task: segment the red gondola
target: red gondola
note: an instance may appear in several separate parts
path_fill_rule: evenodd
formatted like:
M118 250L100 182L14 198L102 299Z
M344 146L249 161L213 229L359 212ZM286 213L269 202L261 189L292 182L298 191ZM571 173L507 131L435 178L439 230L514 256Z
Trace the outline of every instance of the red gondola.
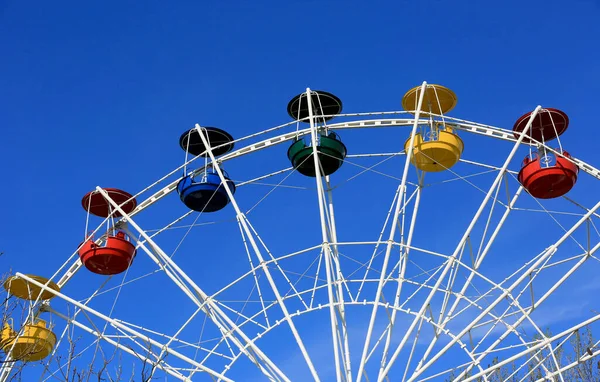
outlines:
M78 252L81 260L85 267L92 272L103 275L113 275L121 273L127 269L135 257L136 251L135 247L128 239L127 235L123 231L119 231L113 236L108 236L105 241L104 245L99 245L91 238L84 243Z
M88 270L94 273L104 275L115 275L123 272L129 267L132 262L136 252L135 245L131 243L128 236L122 231L115 228L115 223L113 219L109 219L104 243L100 245L91 237L86 237L84 242L78 252L81 261ZM118 217L122 216L120 212L115 210L109 200L105 199L104 195L97 191L92 191L85 195L82 201L82 205L85 210L89 212L86 227L89 222L90 214L102 217ZM114 188L103 188L110 199L120 206L123 211L127 214L131 213L137 205L135 198L130 194L122 190Z
M541 199L550 199L562 196L571 190L577 181L578 167L570 159L570 154L561 148L556 150L557 155L549 151L544 144L551 140L556 139L568 129L569 119L565 112L553 108L541 109L531 122L531 126L523 140L524 143L533 144L529 137L537 141L538 152L531 152L524 160L517 179L533 197ZM533 111L520 117L515 124L513 130L517 139L530 121Z
M533 197L541 199L547 199L556 198L564 195L571 190L577 181L578 167L567 158L570 158L569 152L564 151L561 156L555 156L549 153L540 158L540 154L536 152L531 157L527 156L523 162L523 166L518 175L518 180ZM555 159L554 164L550 164L551 159Z

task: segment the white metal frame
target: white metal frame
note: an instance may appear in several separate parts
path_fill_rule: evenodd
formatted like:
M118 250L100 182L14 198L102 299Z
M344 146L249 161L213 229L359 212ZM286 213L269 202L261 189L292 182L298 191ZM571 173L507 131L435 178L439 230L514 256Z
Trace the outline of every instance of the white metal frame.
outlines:
M532 298L531 306L523 306L518 299L532 287L532 280L540 271L554 265L550 261L559 248L574 232L599 214L600 203L582 213L579 221L570 227L561 238L501 283L493 283L478 271L523 190L519 188L505 205L498 200L498 193L507 174L512 173L508 168L541 106L534 110L524 131L516 137L508 130L444 116L444 120L458 131L494 138L515 143L501 168L463 159L498 172L452 255L437 254L412 245L423 186L423 177L416 185L407 180L416 128L427 121L420 116L440 117L421 111L426 83L424 81L413 118L387 118L404 112L342 114L347 118L370 118L377 115L381 119L360 119L326 125L329 130L412 127L408 152L349 155L351 159L367 156L405 155L403 171L382 235L388 230L388 239L369 242L340 243L337 239L332 188L329 177L322 177L316 149L313 156L322 243L304 251L277 257L272 255L238 204L221 171L221 164L305 135L310 136L313 148L317 146L317 117L312 108L313 93L308 87L305 94L309 105L308 128L254 142L216 159L201 125L195 126L205 146L207 155L218 174L230 199L246 247L251 270L215 294L209 295L158 245L151 235L134 221L133 217L176 190L177 178L141 202L129 215L101 188L96 188L123 217L118 224L129 232L130 226L141 238L137 244L197 307L196 311L166 343L159 342L128 324L97 311L61 292L57 292L21 273L16 275L51 293L77 308L75 315L67 316L46 304L34 303L42 311L49 312L93 336L130 354L136 353L107 334L74 319L81 311L104 321L132 342L140 338L162 350L143 357L157 368L180 380L191 380L195 373L202 372L218 380L228 381L227 372L240 357L247 357L269 381L292 381L295 377L286 375L256 343L260 338L285 322L313 379L319 381L320 377L294 321L299 315L322 309L329 310L332 346L337 381L361 381L366 375L366 366L378 347L382 346L377 381L385 381L408 341L413 340L401 381L427 381L440 375L422 375L445 354L459 347L470 360L462 369L458 379L477 368L465 381L488 378L498 368L531 354L545 370L546 378L562 378L562 373L578 363L560 366L554 355L553 341L567 338L585 325L600 319L598 315L552 337L545 337L529 315L600 249L600 243L588 247L586 252L569 259L575 264L539 298ZM200 363L173 349L179 335L200 311L220 332L222 337ZM217 296L240 280L251 277L259 290L259 277L265 276L275 301L266 301L259 292L261 309L249 316L229 307ZM371 312L360 361L355 375L350 360L349 334L346 322L346 305L371 305ZM296 290L280 263L288 258L317 249L321 250L313 290ZM377 246L370 259L364 265L364 277L352 279L341 269L339 248L345 245L368 245ZM500 221L494 225L490 224L491 211L483 227L489 238L482 237L480 248L471 267L462 258L473 229L479 222L490 201L505 208ZM412 281L406 274L411 251L444 258L443 266L429 272L427 282ZM475 329L489 324L505 326L506 330L487 348L480 351L477 346L464 344L461 339ZM515 335L522 350L491 367L483 368L480 363L511 334ZM64 287L81 266L75 251L54 275L60 287ZM418 310L412 310L405 305L417 292L404 301L400 298L404 283L418 285L418 290L428 291ZM480 313L457 333L450 332L447 327L465 309L459 310L461 301ZM227 343L233 355L224 358L231 361L219 372L205 365L204 361L215 355L220 343ZM389 354L398 311L413 317L398 346ZM537 343L529 343L514 329L527 320L544 339ZM415 347L424 323L433 327L435 333L423 354L417 355ZM476 277L491 284L488 292L474 299L464 295ZM379 245L385 245L382 268L376 278L367 278ZM378 335L374 329L379 309L390 311L388 327ZM186 375L163 360L164 355L170 355L190 364L190 373ZM582 172L600 180L600 171L579 159L570 158ZM305 309L291 312L286 301L312 294L309 304L304 303ZM435 319L429 311L433 297L441 294L445 295L439 316ZM396 291L392 304L382 301L384 285L396 282ZM364 283L376 284L376 293L361 302L359 297ZM266 324L257 335L247 333L245 328L256 324L259 315L264 315ZM469 275L458 291L453 290L459 268L467 271ZM272 272L280 273L294 293L283 293ZM0 366L0 382L8 380L14 363L10 362ZM314 304L314 292L323 288L327 290L328 301ZM547 368L539 352L547 348L554 364L553 371ZM147 192L172 177L182 166L143 189ZM250 140L289 126L285 124L238 140ZM450 337L449 342L433 355L433 350L442 334ZM292 170L288 168L242 183L238 187ZM355 297L343 290L351 283L360 283L359 291ZM284 318L271 323L268 316L271 309L278 309ZM500 315L492 311L507 299L510 304ZM501 293L490 304L483 299L493 291ZM399 248L402 254L397 261L392 261L392 248ZM585 361L600 351L594 351L580 358ZM412 207L409 222L405 222L410 202ZM416 187L410 196L407 191L409 184ZM187 214L168 224L172 226L182 220ZM318 283L322 267L326 278ZM507 318L516 316L516 322L508 323ZM417 361L416 368L410 369L412 361ZM189 166L198 156L183 164ZM483 338L492 336L490 329ZM237 317L241 322L234 321L230 315Z

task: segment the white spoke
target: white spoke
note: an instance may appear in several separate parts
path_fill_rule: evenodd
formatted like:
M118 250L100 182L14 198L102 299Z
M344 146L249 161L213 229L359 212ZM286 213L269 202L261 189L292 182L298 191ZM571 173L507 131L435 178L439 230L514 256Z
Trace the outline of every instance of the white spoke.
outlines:
M257 359L262 360L281 377L287 380L287 378L257 346L251 342L247 335L240 330L220 309L199 286L194 283L189 276L182 271L174 262L131 218L122 208L118 206L102 188L97 187L97 189L113 206L118 211L126 218L129 224L133 226L148 243L152 247L159 258L155 257L153 253L146 248L144 244L140 244L141 248L160 266L166 265L172 269L175 273L171 273L165 266L165 271L171 278L184 292L194 302L208 315L224 336L226 336L256 364L264 372L266 372L265 368L257 364ZM232 331L239 335L246 344L244 344L231 334ZM247 346L257 355L255 356L246 350L246 346ZM180 277L189 285L184 285L180 279ZM194 289L195 295L190 291ZM229 325L228 329L223 325Z
M396 201L396 206L390 231L389 242L387 246L376 294L374 300L376 304L373 307L364 345L356 382L360 382L362 378L368 352L370 340L375 322L378 307L377 304L380 301L387 267L392 247L391 243L394 239L399 215L404 212L404 208L400 208L404 199L404 193L406 193L406 181L410 164L411 157L414 147L415 136L419 122L419 117L422 107L427 83L423 82L420 93L410 138L409 149L407 153L401 182L398 189L400 194Z
M442 273L435 286L423 303L421 308L418 314L422 315L439 287L453 264L457 256L462 249L466 241L487 204L492 195L495 188L500 182L504 174L504 172L508 166L529 129L535 117L541 108L539 105L533 113L527 125L511 151L484 199L460 241ZM386 375L401 351L406 341L412 332L417 322L416 318L412 322L399 345L394 352L383 372L378 379L381 381L381 378Z
M595 206L564 235L555 243L543 252L542 256L509 287L476 318L458 334L457 338L459 338L466 334L473 325L477 323L486 315L503 299L507 296L540 265L548 258L553 256L556 252L558 248L564 241L568 239L573 232L588 219L592 212L600 208L600 202L595 205ZM415 380L423 371L437 360L443 353L443 350L426 363L425 363L421 369L416 371L409 380L409 382ZM445 351L452 346L457 341L451 341L443 347ZM519 318L518 322L520 322L529 316L527 314ZM533 305L529 311L533 311L534 307ZM550 295L548 292L546 296Z
M142 338L147 342L155 346L163 347L164 345L126 326L115 320L110 318L95 310L82 304L51 288L27 276L17 272L16 276L23 279L36 286L76 306L84 311L89 313L103 320L135 337ZM201 369L201 370L217 377L225 381L232 381L232 380L219 373L204 366L176 351L165 346L166 351L170 354Z
M276 284L267 266L265 265L263 256L256 243L249 227L249 222L238 206L236 201L218 163L213 155L211 147L201 127L197 123L196 129L211 159L213 165L218 174L230 200L236 212L237 217L243 228L253 250L260 263L275 296L289 326L306 363L309 368L314 380L319 381L319 378L308 353L283 300ZM274 365L268 365L274 368Z
M341 282L339 266L335 266L333 259L334 254L331 248L331 241L336 242L334 226L331 225L331 219L327 225L325 206L325 194L321 176L321 166L318 156L317 131L312 107L313 103L310 89L306 89L306 100L308 107L312 147L313 147L312 156L313 163L315 170L315 175L322 236L322 246L324 257L328 296L334 357L336 377L337 382L344 380L348 381L351 379L350 360L345 357L345 351L340 354L338 347L338 341L342 340L346 351L348 346L347 337L345 326L343 303L343 293L341 290ZM340 363L340 355L344 366L342 371ZM338 320L337 316L339 313L341 317L341 324ZM339 289L335 291L333 289L334 283ZM331 209L330 213L333 214L333 206L329 205ZM332 280L335 276L335 282ZM339 306L336 311L336 306ZM337 305L339 301L341 304Z

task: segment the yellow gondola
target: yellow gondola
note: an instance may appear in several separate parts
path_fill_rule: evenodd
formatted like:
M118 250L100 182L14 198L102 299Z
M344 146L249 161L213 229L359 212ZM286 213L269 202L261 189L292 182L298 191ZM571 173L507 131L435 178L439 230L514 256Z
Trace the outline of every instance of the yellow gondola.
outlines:
M57 340L56 336L51 330L47 328L45 320L38 320L36 323L24 325L21 336L17 337L17 333L9 323L5 323L4 327L0 333L0 346L5 353L9 354L12 359L27 362L38 361L47 357L53 350Z
M11 294L19 298L27 300L35 300L39 298L41 300L47 300L56 296L51 292L43 289L26 280L13 275L5 281L4 288ZM54 282L40 276L30 275L26 275L29 277L40 283L48 286L49 288L59 292L60 290L59 286Z
M11 324L10 326L8 322L5 322L3 327L1 331L0 332L0 349L4 350L6 352L10 350L10 346L8 345L12 344L12 339L17 336L16 335L17 333L13 330Z
M437 125L431 131L432 139L425 141L421 133L417 133L415 136L411 161L418 169L427 172L439 172L450 168L458 162L464 149L464 144L460 137L454 133L452 128L448 125L444 128ZM410 138L406 140L404 147L406 153L408 153L410 142Z
M422 123L415 135L411 161L417 168L425 172L439 172L450 168L458 162L464 149L464 144L452 126L434 116L430 116L426 123ZM443 115L453 109L457 103L457 97L453 91L441 85L426 85L421 110L432 114ZM421 93L421 86L410 89L402 99L403 108L411 113L415 113ZM410 137L404 144L405 153L408 153L410 146Z
M430 84L432 85L426 85L425 95L422 103L421 111L437 114L445 114L452 110L457 105L457 96L452 90L440 85ZM402 100L402 105L404 109L412 113L416 111L418 105L418 101L421 93L421 86L418 86L409 90L404 96Z

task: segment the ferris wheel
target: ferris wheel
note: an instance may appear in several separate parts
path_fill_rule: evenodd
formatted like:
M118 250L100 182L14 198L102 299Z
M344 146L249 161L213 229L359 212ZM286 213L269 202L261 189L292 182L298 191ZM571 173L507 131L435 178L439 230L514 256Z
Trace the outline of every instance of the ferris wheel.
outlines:
M540 106L517 119L511 130L448 116L457 104L457 95L445 86L423 83L404 94L401 111L342 114L342 100L328 92L308 89L291 100L286 109L293 121L237 139L224 129L197 124L178 137L184 163L135 194L117 188L97 187L81 199L83 240L74 239L74 251L55 272L40 276L17 272L4 283L7 294L21 309L13 309L0 335L5 361L0 366L0 382L12 380L16 373L27 373L27 380L57 380L76 364L115 373L111 365L139 362L150 368L147 376L182 381L491 381L502 368L517 380L561 381L564 373L600 353L593 345L577 353L577 359L566 361L559 355L581 328L600 320L598 313L564 319L551 334L544 330L558 319L557 308L569 302L594 307L593 298L576 300L571 290L596 271L600 236L597 223L600 202L593 195L600 171L570 154L560 141L570 124L566 112ZM139 380L128 375L120 380Z

